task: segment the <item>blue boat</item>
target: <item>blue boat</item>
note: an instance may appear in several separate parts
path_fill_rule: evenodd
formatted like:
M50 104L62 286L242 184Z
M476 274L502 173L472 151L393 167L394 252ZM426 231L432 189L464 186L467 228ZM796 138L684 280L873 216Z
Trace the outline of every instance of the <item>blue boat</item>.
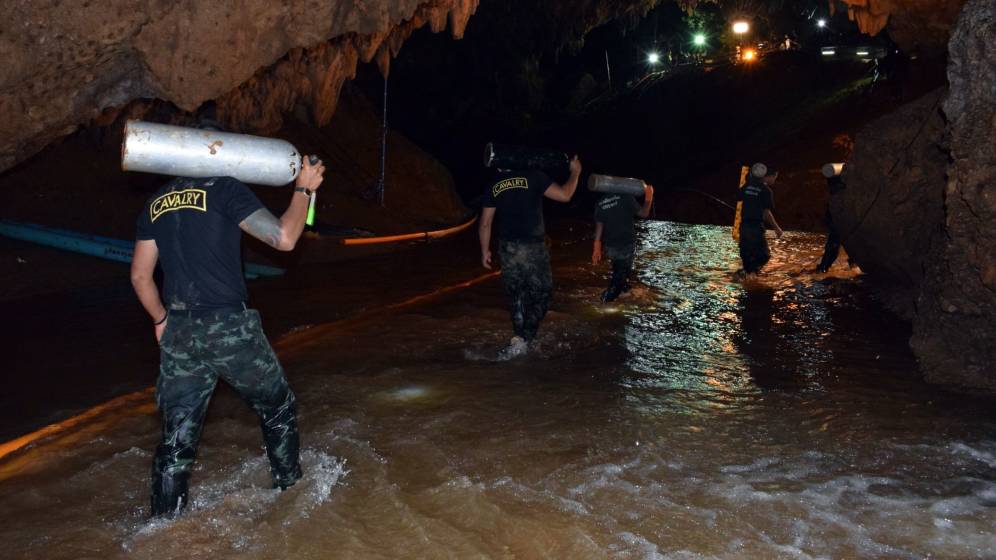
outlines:
M82 233L64 229L0 219L0 234L7 237L123 263L131 263L135 241L124 240ZM281 276L285 273L284 269L260 264L246 263L244 267L244 274L247 279Z

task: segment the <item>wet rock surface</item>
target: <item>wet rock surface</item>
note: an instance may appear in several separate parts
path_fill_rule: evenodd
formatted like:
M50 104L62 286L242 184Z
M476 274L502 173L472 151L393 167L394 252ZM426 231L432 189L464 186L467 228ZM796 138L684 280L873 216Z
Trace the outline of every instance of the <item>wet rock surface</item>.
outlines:
M992 190L996 177L996 72L996 7L992 2L974 1L967 3L949 44L948 91L937 90L871 124L856 138L856 149L843 175L848 188L830 201L848 253L864 270L884 283L883 295L893 310L913 321L912 346L928 381L977 389L996 390L996 323L996 232L996 199Z
M967 4L949 46L950 62L948 73L952 91L942 106L949 123L951 160L945 192L945 236L936 256L928 263L919 299L912 343L928 379L996 390L996 268L996 191L996 65L996 4L990 1L972 1Z
M923 277L923 270L930 258L931 249L943 234L944 209L943 190L948 159L944 143L945 125L939 106L946 92L939 89L869 124L856 136L856 148L845 169L844 178L847 188L831 197L831 210L849 256L865 271L889 284L886 300L891 309L907 319L912 319L916 308L916 300Z

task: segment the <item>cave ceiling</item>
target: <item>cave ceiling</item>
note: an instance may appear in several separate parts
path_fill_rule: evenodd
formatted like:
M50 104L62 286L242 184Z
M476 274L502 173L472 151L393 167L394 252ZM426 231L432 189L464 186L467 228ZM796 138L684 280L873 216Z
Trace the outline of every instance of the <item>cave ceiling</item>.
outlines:
M890 37L906 50L943 51L965 0L843 0L835 1L831 0L829 4L832 10L843 8L864 34L875 35L888 26Z
M460 39L482 0L233 0L213 2L194 0L7 0L6 17L0 28L0 119L0 172L24 160L51 142L85 124L106 125L136 110L134 100L162 100L184 112L194 112L211 100L219 118L234 129L266 134L280 127L285 114L303 109L318 126L327 123L333 115L341 86L354 77L359 63L372 62L387 76L391 61L414 30L425 27ZM520 49L542 52L576 48L593 29L609 21L634 22L667 0L569 0L538 2L533 0L483 0L498 41L518 41ZM962 2L958 1L845 0L834 5L850 14L869 33L888 22L924 40L943 37ZM746 9L777 8L787 4L786 0L721 0L717 3ZM689 11L702 1L678 0L677 4Z

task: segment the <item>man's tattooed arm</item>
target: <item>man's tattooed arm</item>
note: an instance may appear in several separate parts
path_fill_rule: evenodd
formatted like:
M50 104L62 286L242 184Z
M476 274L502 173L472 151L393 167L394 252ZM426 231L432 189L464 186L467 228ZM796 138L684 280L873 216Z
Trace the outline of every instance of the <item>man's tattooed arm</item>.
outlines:
M252 213L239 224L240 227L243 231L276 249L282 250L282 245L281 222L268 209L262 208Z
M320 187L323 178L324 166L319 159L313 164L310 156L303 158L302 169L295 182L296 187L286 211L278 218L265 208L259 208L238 224L242 230L279 251L293 251L304 229L311 194Z

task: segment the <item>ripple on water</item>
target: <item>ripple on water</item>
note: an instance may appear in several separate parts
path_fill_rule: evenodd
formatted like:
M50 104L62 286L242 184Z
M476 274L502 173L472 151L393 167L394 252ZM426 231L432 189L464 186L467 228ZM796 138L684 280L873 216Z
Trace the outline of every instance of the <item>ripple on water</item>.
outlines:
M143 517L154 422L135 420L127 430L106 433L99 446L64 447L23 486L0 484L0 537L16 557L249 558L681 558L992 558L996 545L996 422L986 405L947 396L917 380L902 325L880 309L858 280L813 277L802 270L819 257L821 237L791 233L774 245L771 272L750 287L731 280L738 258L727 229L654 222L641 227L636 297L607 307L596 303L603 279L570 253L555 262L559 292L534 352L508 361L495 360L510 333L500 286L481 284L461 298L444 299L399 317L336 333L285 363L300 402L305 479L283 494L268 488L268 464L259 449L257 421L234 397L217 397L194 478L192 508L181 520L146 522Z

